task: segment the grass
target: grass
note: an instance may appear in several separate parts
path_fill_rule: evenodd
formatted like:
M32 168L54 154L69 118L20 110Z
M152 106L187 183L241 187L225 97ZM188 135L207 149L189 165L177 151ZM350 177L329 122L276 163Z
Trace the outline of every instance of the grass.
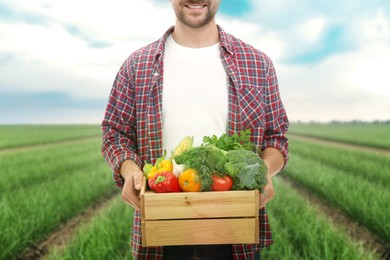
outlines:
M26 146L51 143L60 141L71 140L89 137L94 137L101 136L101 131L99 125L0 125L0 149Z
M373 253L364 251L361 245L355 241L351 241L347 234L339 231L325 216L321 215L302 197L293 189L279 178L275 178L275 186L278 194L268 207L274 238L274 245L269 249L262 251L262 258L271 259L376 259ZM80 228L75 237L63 251L56 250L46 258L50 260L65 259L131 259L128 242L129 236L128 231L131 224L131 218L127 221L124 216L131 216L131 210L122 203L119 199L105 209L88 224Z
M289 259L293 260L314 259L334 260L341 259L378 259L373 253L364 251L361 245L356 241L352 241L347 234L334 227L331 221L314 208L289 185L277 176L274 181L276 196L267 206L269 214L270 222L273 233L274 244L268 249L262 250L261 257L265 259Z
M93 142L89 144L81 143L77 145L58 145L48 149L38 149L33 152L22 152L0 155L3 175L0 187L5 190L0 199L0 210L1 214L0 223L0 259L8 259L14 257L28 246L39 241L65 221L78 214L88 206L116 190L112 182L110 172L99 151L99 142ZM71 153L79 149L79 152ZM8 161L13 157L14 161Z
M309 124L303 124L295 123L297 124L291 124L288 134L299 134L314 137L343 142L360 145L379 148L390 149L390 124L378 124L358 123L354 124L350 123L340 124L321 124L317 123Z
M0 155L0 162L2 174L2 178L0 178L0 188L4 193L9 192L15 193L16 191L31 188L36 185L53 180L61 176L68 175L73 171L85 168L86 165L91 164L102 165L103 159L99 152L100 139L96 138L96 140L80 141L77 145L73 144L65 144L42 148L37 148L32 151L22 151L4 154Z
M7 147L20 147L49 143L49 146L42 147L38 146L25 150L4 151L0 156L1 177L0 182L0 259L13 259L27 247L40 241L63 223L116 190L111 178L111 172L100 153L101 134L98 126L67 125L69 126L0 126L0 149ZM388 243L390 239L390 209L387 204L390 200L389 181L389 158L356 151L350 151L290 139L290 162L284 172L332 204L340 208L353 219L357 220ZM269 259L376 259L372 253L364 251L361 246L335 227L299 194L281 179L276 176L275 180L276 196L267 206L275 243L271 248L262 252L262 258ZM72 240L63 250L55 250L48 259L131 259L129 242L132 218L132 210L119 199L100 211L91 222L81 226ZM333 125L323 126L292 125L292 133L314 134L320 137L362 144L367 143L372 147L381 142L389 148L388 126L377 125L369 126L362 125L356 126L347 125L330 129ZM77 143L70 144L57 142L78 139Z
M386 187L379 185L373 185L372 182L354 175L352 170L337 169L332 165L324 164L309 156L303 156L292 152L290 162L285 171L285 173L317 194L346 213L350 218L359 222L381 238L386 243L390 243L390 207L387 206L390 199L390 190ZM370 173L375 174L374 170Z
M289 150L293 155L295 154L315 160L321 164L325 164L329 167L333 167L334 169L338 169L350 174L359 179L359 178L367 180L376 186L390 187L390 161L389 157L384 155L382 156L363 151L355 150L351 150L340 148L330 147L305 141L293 140L295 139L291 137Z
M122 202L119 197L110 205L102 210L99 214L95 215L91 222L81 227L80 228L75 236L66 247L63 251L56 249L46 258L49 260L94 259L109 259L118 260L131 259L130 250L130 243L129 238L131 229L133 210Z

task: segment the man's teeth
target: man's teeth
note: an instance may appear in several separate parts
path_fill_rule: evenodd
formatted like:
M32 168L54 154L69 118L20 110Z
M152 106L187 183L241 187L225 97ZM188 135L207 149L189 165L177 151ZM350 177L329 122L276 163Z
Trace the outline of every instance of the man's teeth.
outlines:
M198 9L204 8L203 7L203 5L189 5L189 8Z

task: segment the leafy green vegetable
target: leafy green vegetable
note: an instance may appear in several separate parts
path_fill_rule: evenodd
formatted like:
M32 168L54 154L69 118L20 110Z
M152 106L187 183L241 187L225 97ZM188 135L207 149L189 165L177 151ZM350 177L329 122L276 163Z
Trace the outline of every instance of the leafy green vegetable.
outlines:
M206 136L203 137L203 145L214 145L218 148L226 151L239 149L243 149L251 151L255 151L256 150L256 146L250 141L250 133L251 133L250 129L247 129L242 131L238 134L239 133L234 133L234 134L230 136L225 133L218 137L215 135L210 136L212 137Z
M213 182L212 173L226 174L232 177L234 182L233 189L258 189L261 191L267 182L267 168L262 159L258 156L256 147L250 140L250 129L239 132L240 134L235 133L231 136L224 134L219 137L215 135L210 137L204 136L202 146L193 147L185 151L180 155L173 158L177 164L184 164L186 169L190 168L195 169L199 172L201 183L201 191L210 191Z
M231 150L226 153L226 161L224 167L224 168L231 177L233 177L238 173L240 172L242 168L248 165L250 165L258 163L263 166L263 162L261 158L254 152L242 149L238 150Z
M225 154L226 152L212 145L208 145L206 146L199 146L190 148L179 155L173 158L177 164L185 164L185 168L188 169L189 168L196 169L199 173L201 181L201 191L210 191L213 182L212 177L212 173L218 172L219 173L224 173Z
M234 182L233 189L236 190L241 190L245 189L252 190L257 189L262 192L263 187L268 183L266 173L263 166L257 163L256 164L244 166L239 173L234 176L233 180L233 184Z
M267 168L262 159L254 152L242 149L238 150L234 150L228 151L225 155L225 159L224 169L228 175L229 175L233 178L234 184L233 189L239 190L242 189L258 189L261 191L263 187L267 184Z

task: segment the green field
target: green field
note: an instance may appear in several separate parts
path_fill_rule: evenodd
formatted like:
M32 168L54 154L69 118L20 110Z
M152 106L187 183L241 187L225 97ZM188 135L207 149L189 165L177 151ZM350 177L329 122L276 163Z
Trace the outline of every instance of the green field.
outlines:
M290 162L284 171L274 178L275 182L276 196L268 205L270 223L273 231L274 244L268 249L262 252L263 259L382 259L371 250L362 246L361 238L351 237L347 231L334 224L329 216L312 204L284 179L284 175L305 187L324 201L343 212L349 219L362 225L385 244L390 244L390 213L388 205L390 198L389 186L390 182L390 157L357 150L338 148L313 142L297 140L291 134L290 141ZM68 126L0 126L1 141L0 146L0 167L1 171L0 186L1 195L0 200L0 259L15 259L27 249L37 244L72 218L100 203L118 192L112 181L111 172L100 153L101 139L99 126L66 125ZM90 220L79 225L75 234L66 244L64 248L50 248L46 259L131 259L130 245L130 237L132 218L132 210L120 200L120 196L116 195L99 209ZM377 133L378 138L367 138L359 145L376 146L379 138L388 138L382 125L355 125L343 128L338 125L321 125L332 136L339 136L335 140L354 143L351 133L361 133L370 129L370 133ZM293 133L307 135L309 129L314 129L311 123L306 127L300 123L299 127L292 125ZM317 133L317 137L330 139ZM3 136L12 141L4 142Z
M100 127L96 125L5 125L0 127L0 148L5 148L25 146L41 144L46 144L54 142L72 140L91 137L97 137L101 135Z
M313 137L317 137L328 140L331 140L360 145L379 148L390 149L390 124L382 124L378 123L374 124L364 123L350 123L328 124L318 124L320 123L304 124L292 124L289 130L289 134L298 134Z
M328 219L311 205L290 186L278 177L275 180L275 189L278 195L267 207L269 212L271 225L274 236L274 245L262 253L262 258L267 259L330 259L377 259L371 252L365 252L361 245L357 242L350 239L346 233L341 231L334 227Z
M83 211L87 207L116 191L109 174L109 170L100 153L101 142L99 137L92 140L81 140L76 144L61 143L46 147L40 147L27 151L14 151L0 155L1 174L0 183L1 196L0 201L0 210L1 214L0 223L0 241L8 241L0 243L0 259L8 259L16 255L28 246L41 240L61 224ZM76 128L71 131L75 132Z
M356 220L376 234L387 243L390 243L390 207L388 207L390 199L390 176L389 172L390 166L390 161L389 157L377 155L373 156L365 152L353 151L355 152L346 152L341 149L327 148L326 146L306 144L291 140L291 160L289 165L284 174L293 178L329 202L342 210L352 219ZM321 151L326 153L326 155L318 155ZM340 163L335 162L338 157ZM347 165L351 165L348 169Z
M132 221L132 209L128 207L120 200L120 196L117 196L114 203L105 208L91 220L91 222L80 227L74 238L63 251L59 250L53 250L47 259L51 260L58 259L65 259L69 260L78 259L131 259L130 243L129 239ZM124 220L122 221L117 221L113 222L113 220Z

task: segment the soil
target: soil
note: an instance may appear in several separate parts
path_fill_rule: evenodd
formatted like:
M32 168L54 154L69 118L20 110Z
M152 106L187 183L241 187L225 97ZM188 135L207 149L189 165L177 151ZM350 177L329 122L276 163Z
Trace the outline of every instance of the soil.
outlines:
M84 224L89 223L94 216L100 211L110 204L111 204L114 199L118 199L117 194L119 192L114 192L107 197L97 202L90 207L86 209L80 214L74 217L67 222L58 227L55 231L38 244L33 244L28 248L21 254L15 259L20 260L31 260L44 259L46 255L50 252L50 250L55 248L60 251L65 247L80 226Z

